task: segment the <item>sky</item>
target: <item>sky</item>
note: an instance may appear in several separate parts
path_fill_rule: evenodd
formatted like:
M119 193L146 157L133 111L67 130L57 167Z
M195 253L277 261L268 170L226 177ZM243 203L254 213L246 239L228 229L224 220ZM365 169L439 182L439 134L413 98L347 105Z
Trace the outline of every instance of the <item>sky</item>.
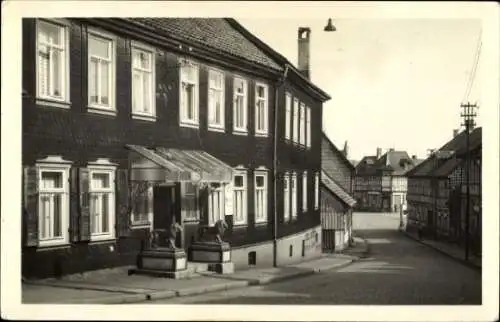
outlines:
M460 105L463 101L481 35L481 19L401 19L353 18L333 19L336 32L323 32L328 16L321 18L316 16L302 19L245 18L237 20L250 31L297 65L297 31L299 26L311 28L310 58L311 80L333 98L323 105L323 130L336 146L341 149L347 139L349 148L349 159L359 160L365 155L374 155L378 146L384 151L390 148L407 151L409 155L425 158L430 148L438 148L452 138L453 129L461 128ZM480 103L480 86L481 58L480 54L476 73L468 101ZM481 114L478 108L477 124L481 126Z

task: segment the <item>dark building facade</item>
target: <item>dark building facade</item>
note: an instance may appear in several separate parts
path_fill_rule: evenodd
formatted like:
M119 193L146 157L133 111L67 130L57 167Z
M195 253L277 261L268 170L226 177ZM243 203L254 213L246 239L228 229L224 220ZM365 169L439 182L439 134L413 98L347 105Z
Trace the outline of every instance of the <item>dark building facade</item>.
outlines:
M232 246L232 257L237 268L248 266L248 252L256 252L256 265L277 265L317 255L316 246L301 255L300 249L320 228L319 200L316 206L314 186L319 187L322 105L329 97L313 84L285 59L252 35L233 19L116 18L109 19L23 19L23 151L24 183L22 269L25 277L55 276L124 265L133 265L151 230L167 228L173 220L182 224L183 232L176 245L185 249L220 218L230 223L225 238ZM308 193L307 208L301 204L295 220L286 220L283 195L285 172L307 177L296 184L299 191L304 181ZM300 141L293 143L285 136L287 96L300 101L297 118ZM297 248L296 255L289 255L288 248L292 245ZM290 118L287 122L293 132L295 119Z

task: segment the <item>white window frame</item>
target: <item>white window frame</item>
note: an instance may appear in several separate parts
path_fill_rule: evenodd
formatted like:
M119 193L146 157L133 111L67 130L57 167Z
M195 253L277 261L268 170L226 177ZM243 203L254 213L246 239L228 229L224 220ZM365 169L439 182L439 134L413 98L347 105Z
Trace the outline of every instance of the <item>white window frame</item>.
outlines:
M107 111L113 112L114 115L116 111L116 44L117 40L116 36L96 29L88 29L88 38L87 42L88 46L87 54L88 71L87 69L88 87L88 106L90 110L94 112ZM92 37L102 40L110 41L110 59L103 57L96 57L99 61L104 60L109 62L108 78L109 104L107 105L91 102L90 90L91 86L90 67L92 56L90 53L90 43L89 39ZM98 80L97 91L98 89L98 97L101 90L100 82L101 82L100 74L101 66L102 65L98 64L97 76Z
M219 186L215 188L211 188L209 192L208 199L208 219L209 226L214 226L217 221L221 219L225 219L225 188L223 184L219 184ZM217 209L213 209L213 204L218 202L218 207L219 213L217 214L213 212ZM218 200L216 199L218 194Z
M115 210L116 196L115 182L116 174L116 166L88 165L89 175L89 197L90 217L91 230L90 237L91 241L114 239L115 237L116 209ZM108 215L108 226L109 232L100 232L96 233L92 232L93 223L94 216L92 206L91 208L92 203L90 200L92 197L92 193L105 193L109 194ZM93 174L97 173L100 174L105 174L109 176L109 188L94 189L92 182L93 180Z
M254 171L254 205L255 223L264 223L268 221L268 171L263 169L259 169ZM260 176L264 177L264 187L257 187L257 177L261 177ZM263 197L263 205L258 205L258 193L262 191ZM258 216L259 214L259 206L263 207L262 208L262 216Z
M308 193L307 184L307 171L305 171L303 172L302 189L302 211L305 212L308 210L308 204L307 191Z
M147 204L148 210L146 214L143 215L147 215L147 221L145 220L137 220L137 215L138 215L135 211L135 200L132 200L131 220L131 224L132 228L152 227L153 223L153 205L154 195L153 186L149 185L148 186L145 193L147 194Z
M179 62L179 122L180 126L187 127L198 128L199 124L199 65L193 61L181 59ZM194 86L193 111L193 118L188 120L187 116L187 111L184 107L182 99L182 83L186 83ZM183 69L188 66L194 68L195 73L194 80L184 79L183 74Z
M61 104L48 104L50 105L65 108L69 108L70 102L70 75L69 68L70 70L69 39L69 22L61 19L37 19L35 25L35 43L36 49L35 53L36 71L36 97L41 100L58 103L63 103ZM61 84L62 90L61 97L52 96L40 92L40 86L39 82L40 76L39 49L39 26L44 23L55 25L63 29L63 39L64 47L62 48L63 54L61 57L62 61L61 66ZM43 105L44 101L37 101L37 103ZM49 44L52 48L57 46ZM47 88L52 85L47 84ZM48 69L51 69L50 64Z
M300 104L299 115L299 141L300 145L305 145L305 105L302 101Z
M290 93L286 93L285 96L285 140L291 140L291 131L292 103L292 97Z
M247 134L248 130L248 124L247 120L248 114L248 84L247 80L241 77L234 77L233 84L233 131L238 134ZM236 103L239 97L242 97L243 107L242 106L243 122L243 126L237 126L236 115L237 115L236 111L238 107ZM244 90L243 94L237 93L236 88L236 81L242 81Z
M310 107L306 107L306 146L307 148L311 148L311 141L312 143L311 136L311 109Z
M293 118L292 137L292 142L294 143L298 143L299 137L298 133L299 129L299 100L296 98L294 98L293 103Z
M37 211L38 215L38 239L40 247L63 245L69 244L69 229L70 207L70 174L71 162L65 161L59 157L55 158L49 157L44 160L40 160L36 165L38 180L38 207ZM58 193L62 194L61 203L61 221L60 225L61 233L61 237L56 237L42 238L41 228L42 226L42 212L41 210L42 204L41 200L43 192L48 193ZM42 183L42 172L56 172L61 173L62 188L58 189L44 189ZM52 219L50 224L53 224Z
M315 195L314 196L314 206L315 210L319 209L319 185L320 175L319 173L315 173L315 182L314 191Z
M291 211L290 204L290 174L287 172L285 172L284 177L283 198L284 208L283 206L284 216L284 220L285 222L290 220L290 209Z
M298 198L297 179L297 175L294 171L291 176L291 217L292 219L296 219L298 215L297 206Z
M235 170L234 174L233 183L233 201L234 225L246 225L248 216L248 179L247 170L239 169L240 170ZM237 195L238 191L242 193L241 201L242 205L240 205L242 212L242 218L238 220L237 211L238 208L236 207L237 203ZM236 187L235 180L236 176L243 176L243 187Z
M137 119L147 120L154 121L156 118L156 59L155 55L156 51L154 47L135 41L131 41L131 63L132 105L132 118ZM135 100L134 81L134 70L138 70L140 72L144 74L149 73L148 77L150 78L150 93L145 93L141 92L141 103L143 100L144 95L148 95L150 99L150 104L151 110L149 113L142 111L138 111L134 104ZM151 61L151 69L149 70L143 69L139 67L134 67L133 57L134 51L142 52L150 55Z
M196 222L200 220L198 202L199 195L198 186L190 182L181 182L181 200L182 218L184 222ZM186 196L189 196L190 198L194 198L195 202L195 206L196 208L195 213L196 213L194 217L187 217L187 212L184 208L184 204ZM194 188L194 193L192 192L187 193L187 186L188 184L192 184Z
M256 82L255 87L255 105L254 103L255 111L255 136L268 136L269 120L269 89L268 85L260 82ZM258 128L259 120L258 122L259 116L259 106L258 108L260 102L263 102L263 112L262 110L264 121L264 128ZM258 88L263 86L264 90L264 97L258 97Z
M208 108L207 119L208 129L219 132L224 132L225 128L225 73L219 69L210 68L208 72L207 89L207 96ZM213 121L211 116L215 111L215 103L210 98L210 92L212 90L220 95L220 124ZM221 87L212 87L210 80L211 75L216 75L221 78Z

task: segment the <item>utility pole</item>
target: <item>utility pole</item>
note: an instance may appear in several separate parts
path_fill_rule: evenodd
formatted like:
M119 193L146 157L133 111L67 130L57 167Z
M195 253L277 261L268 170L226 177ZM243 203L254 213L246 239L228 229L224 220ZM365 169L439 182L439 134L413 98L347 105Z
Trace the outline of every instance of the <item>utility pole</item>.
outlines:
M460 104L463 109L461 116L464 120L462 124L466 130L466 166L465 170L466 184L466 207L465 230L465 260L468 261L469 257L469 246L470 242L469 239L470 205L470 134L473 129L475 125L474 119L477 115L473 110L478 107L477 104L465 103L467 104Z

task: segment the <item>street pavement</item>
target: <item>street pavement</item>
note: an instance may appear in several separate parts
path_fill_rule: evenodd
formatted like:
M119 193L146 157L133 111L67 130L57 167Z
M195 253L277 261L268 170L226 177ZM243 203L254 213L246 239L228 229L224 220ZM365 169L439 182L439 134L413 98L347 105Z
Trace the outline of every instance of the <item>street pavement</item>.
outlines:
M369 245L370 252L368 257L361 259L346 267L326 271L305 277L275 283L185 297L179 297L146 302L148 304L306 304L373 305L396 304L406 305L419 304L436 305L459 304L481 304L481 273L405 236L398 231L399 215L395 214L365 213L356 213L353 220L355 234L366 239Z

